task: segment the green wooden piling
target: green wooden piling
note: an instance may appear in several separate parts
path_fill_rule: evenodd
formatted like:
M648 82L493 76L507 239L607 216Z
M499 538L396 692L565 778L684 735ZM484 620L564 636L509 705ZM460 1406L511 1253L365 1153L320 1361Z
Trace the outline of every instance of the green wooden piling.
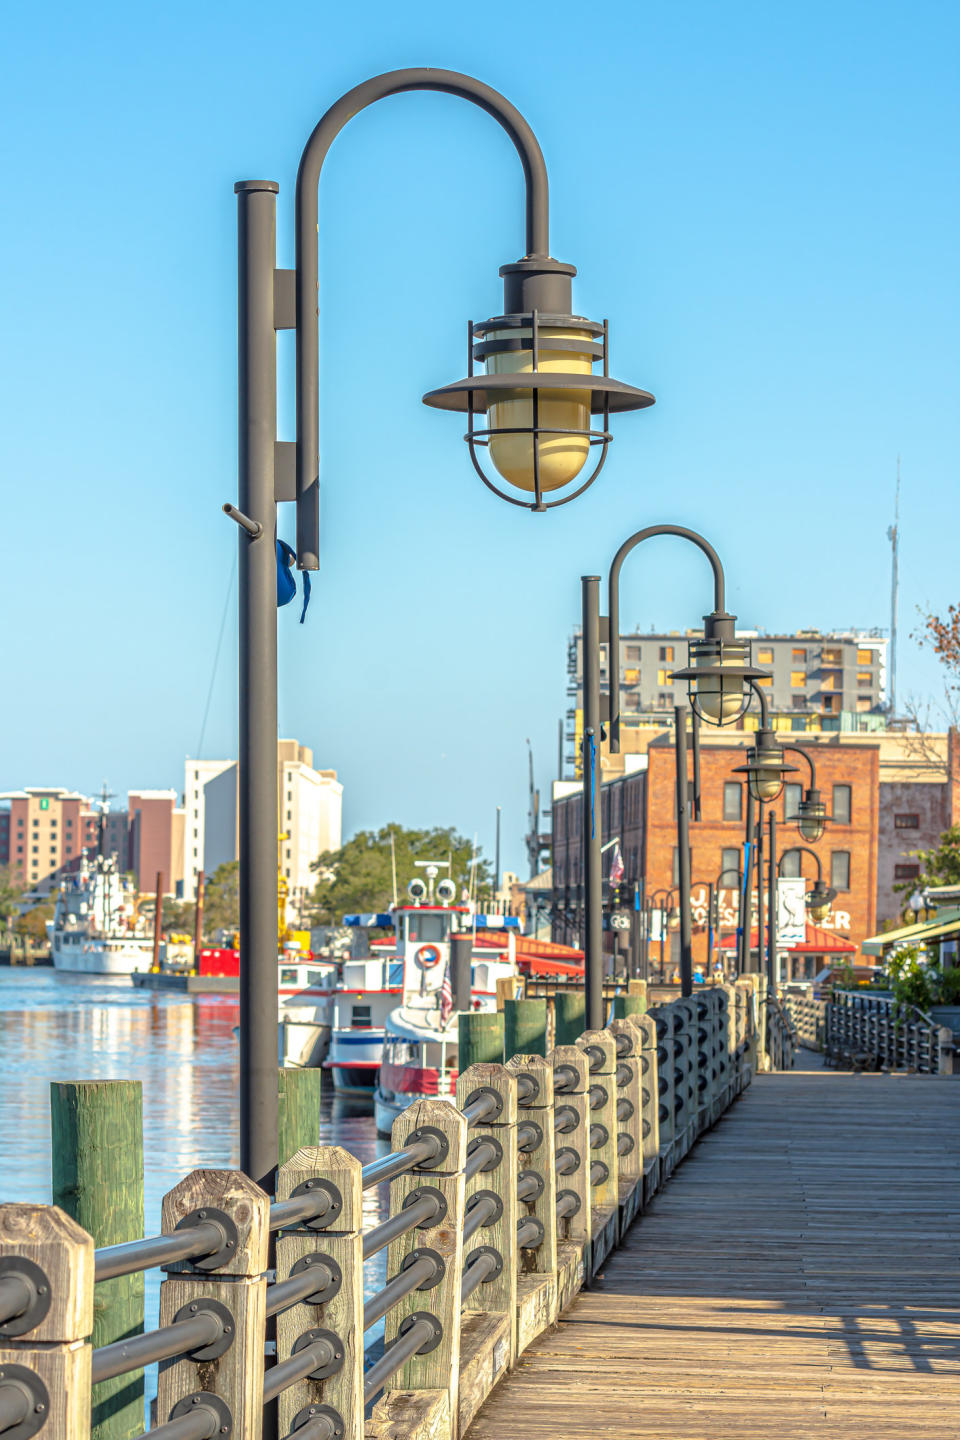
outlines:
M279 1100L278 1113L279 1163L284 1164L302 1147L320 1145L321 1084L322 1072L319 1068L283 1068L279 1069Z
M52 1200L91 1234L97 1247L138 1240L144 1236L142 1085L137 1081L51 1082ZM142 1368L92 1386L92 1440L131 1440L144 1432L144 1376ZM144 1327L144 1272L137 1272L96 1285L92 1342L94 1349L141 1333Z
M508 1059L517 1054L546 1055L547 1007L545 999L506 999L504 1005L504 1055Z
M461 1073L474 1063L504 1063L504 1015L498 1012L470 1012L460 1014L458 1018L458 1069Z
M645 1013L645 1001L643 996L638 994L627 994L614 997L613 1018L622 1019L632 1015L639 1015Z
M573 1045L586 1028L585 1007L585 994L581 989L557 993L555 1001L555 1045Z

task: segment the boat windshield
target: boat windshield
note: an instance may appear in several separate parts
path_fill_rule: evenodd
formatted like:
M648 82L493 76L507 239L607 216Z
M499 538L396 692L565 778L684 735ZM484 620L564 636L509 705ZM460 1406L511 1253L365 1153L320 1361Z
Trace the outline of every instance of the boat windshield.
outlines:
M407 939L412 942L441 942L447 939L450 923L450 915L446 913L415 912L407 916Z

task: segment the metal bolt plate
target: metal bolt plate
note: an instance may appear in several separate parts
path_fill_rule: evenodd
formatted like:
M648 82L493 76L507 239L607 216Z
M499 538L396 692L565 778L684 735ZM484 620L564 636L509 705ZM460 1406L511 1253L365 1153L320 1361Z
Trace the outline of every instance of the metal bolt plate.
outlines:
M333 1426L333 1440L342 1440L346 1433L344 1422L340 1414L330 1406L315 1404L311 1404L298 1412L293 1421L292 1434L313 1420L322 1417L328 1418Z
M292 1353L295 1354L317 1341L325 1341L331 1346L332 1358L328 1363L310 1372L309 1378L315 1380L326 1379L338 1373L344 1364L344 1346L340 1339L330 1331L319 1328L311 1328L304 1332L294 1344Z
M16 1256L0 1257L0 1278L13 1276L23 1281L32 1296L26 1309L21 1315L12 1318L0 1325L0 1337L17 1337L25 1334L39 1325L49 1311L52 1296L50 1282L42 1268L29 1259Z
M441 1223L447 1215L447 1202L439 1188L425 1186L409 1192L403 1201L403 1208L408 1208L422 1199L429 1198L434 1201L437 1207L435 1216L429 1220L421 1222L418 1228L427 1228Z
M203 1224L214 1224L221 1230L223 1238L221 1247L213 1254L175 1263L161 1268L179 1272L195 1270L204 1271L214 1271L222 1267L235 1257L239 1243L239 1236L235 1223L229 1215L214 1207L205 1207L186 1214L176 1225L176 1230L188 1229Z
M39 1432L50 1418L50 1405L48 1392L40 1377L24 1366L5 1363L0 1367L0 1382L19 1387L30 1404L30 1408L26 1418L17 1424L3 1431L3 1440L28 1440Z
M421 1321L427 1322L431 1329L432 1333L429 1339L415 1352L417 1356L428 1354L439 1346L443 1337L442 1325L436 1317L428 1312L412 1312L401 1323L397 1334L401 1336L411 1329L413 1325Z
M219 1358L232 1346L235 1336L235 1320L230 1310L219 1301L205 1297L181 1307L174 1317L174 1324L196 1318L201 1314L212 1313L222 1324L222 1335L209 1345L204 1345L188 1353L188 1358L195 1362L200 1362Z
M312 1268L324 1268L329 1276L329 1282L314 1296L309 1297L301 1303L326 1304L336 1296L342 1286L342 1271L336 1261L329 1256L318 1252L314 1252L303 1256L296 1261L289 1274L293 1275L301 1273Z
M328 1228L339 1218L343 1208L343 1202L341 1193L337 1186L328 1180L317 1178L311 1178L298 1185L291 1193L291 1198L307 1195L314 1196L323 1192L328 1198L329 1204L324 1214L309 1220L305 1220L298 1223L308 1229L321 1230Z
M198 1392L187 1396L176 1403L169 1416L170 1421L195 1413L200 1406L205 1407L216 1415L218 1423L216 1433L217 1437L228 1437L232 1432L233 1425L231 1412L223 1400L209 1392Z
M434 1265L434 1273L415 1288L419 1291L426 1291L435 1287L443 1278L445 1271L445 1263L441 1256L434 1250L426 1247L420 1247L412 1250L405 1256L401 1264L401 1273L410 1268L418 1261L422 1259L429 1259Z

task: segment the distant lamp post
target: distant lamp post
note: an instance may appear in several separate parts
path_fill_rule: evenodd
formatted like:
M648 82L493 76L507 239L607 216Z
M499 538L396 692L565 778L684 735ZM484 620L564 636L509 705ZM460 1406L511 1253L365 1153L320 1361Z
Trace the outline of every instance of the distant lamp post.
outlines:
M410 91L440 91L474 103L498 121L518 152L525 180L525 253L517 263L503 267L506 313L469 330L468 377L423 396L425 404L468 414L468 444L478 469L477 446L488 446L495 470L523 499L507 494L484 475L484 482L505 500L537 510L549 508L542 498L577 480L592 446L597 448L600 462L567 499L575 498L595 477L608 450L610 413L653 405L653 395L609 378L607 327L572 314L571 281L575 270L550 256L547 171L539 143L522 115L498 92L470 76L433 68L396 70L367 80L341 97L317 123L303 151L297 175L294 220L296 258L293 270L276 268L276 181L254 180L238 182L239 289L238 324L239 491L237 504L223 507L239 529L239 742L238 809L240 924L240 1164L247 1174L271 1192L277 1160L277 835L277 505L296 502L297 567L305 572L319 568L319 180L329 150L351 117L383 98ZM296 341L296 443L277 440L277 331L293 329ZM475 415L487 414L488 428L476 430ZM482 360L488 374L473 375L474 360ZM602 428L592 428L592 414L602 415Z
M794 853L808 854L814 859L817 871L816 880L812 888L805 896L805 904L813 923L819 924L826 919L832 902L836 895L836 890L826 885L823 880L821 861L816 852L805 846L795 846L783 852L777 866L777 875L783 877L782 865L787 855Z
M825 804L820 797L819 791L811 786L805 793L800 803L797 816L787 818L796 821L800 835L812 844L822 838L828 818Z

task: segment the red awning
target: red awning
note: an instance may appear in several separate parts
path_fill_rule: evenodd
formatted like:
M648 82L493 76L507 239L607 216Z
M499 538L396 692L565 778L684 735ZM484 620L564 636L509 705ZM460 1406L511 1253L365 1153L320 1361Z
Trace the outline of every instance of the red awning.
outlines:
M857 954L857 947L853 942L843 938L836 933L806 922L806 937L803 942L780 948L791 954ZM732 932L721 937L721 950L732 951L736 949L736 933ZM751 949L756 949L758 944L758 932L755 928L751 932L750 943Z

